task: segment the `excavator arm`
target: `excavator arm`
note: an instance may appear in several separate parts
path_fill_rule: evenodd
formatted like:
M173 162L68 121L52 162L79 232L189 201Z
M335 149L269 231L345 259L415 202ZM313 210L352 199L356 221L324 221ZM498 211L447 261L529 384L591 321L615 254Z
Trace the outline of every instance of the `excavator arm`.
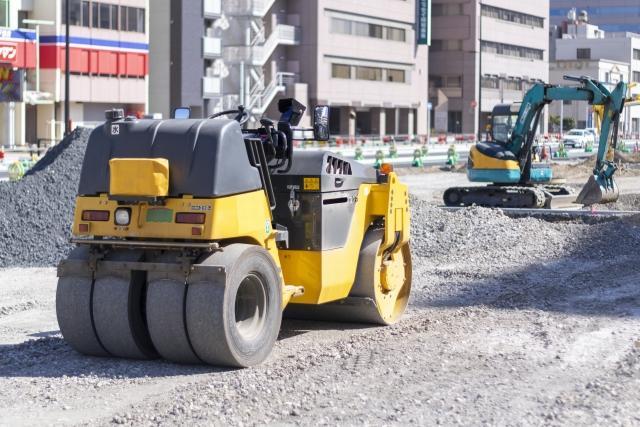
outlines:
M605 103L595 105L594 109L597 114L600 130L599 146L596 158L596 164L592 174L578 196L577 203L588 206L600 203L609 203L617 201L619 195L619 191L614 179L614 175L617 169L612 154L617 145L619 126L623 110L627 101L626 97L628 86L625 82L619 82L609 94Z

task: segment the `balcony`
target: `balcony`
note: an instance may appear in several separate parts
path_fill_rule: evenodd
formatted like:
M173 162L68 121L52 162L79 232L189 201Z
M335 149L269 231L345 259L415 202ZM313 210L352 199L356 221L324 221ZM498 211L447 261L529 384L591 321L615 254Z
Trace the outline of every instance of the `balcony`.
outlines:
M203 57L209 59L214 59L220 57L222 52L221 43L221 39L219 38L204 36L203 39Z
M221 91L221 79L216 77L203 77L203 98L210 99L220 97Z
M214 19L220 17L222 11L221 0L204 0L204 18Z

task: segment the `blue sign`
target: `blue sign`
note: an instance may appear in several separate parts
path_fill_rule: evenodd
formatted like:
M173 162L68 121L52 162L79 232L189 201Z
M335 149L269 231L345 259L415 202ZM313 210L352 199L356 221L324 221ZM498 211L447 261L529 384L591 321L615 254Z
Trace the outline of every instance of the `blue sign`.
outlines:
M416 23L417 44L422 45L431 45L431 0L417 0Z

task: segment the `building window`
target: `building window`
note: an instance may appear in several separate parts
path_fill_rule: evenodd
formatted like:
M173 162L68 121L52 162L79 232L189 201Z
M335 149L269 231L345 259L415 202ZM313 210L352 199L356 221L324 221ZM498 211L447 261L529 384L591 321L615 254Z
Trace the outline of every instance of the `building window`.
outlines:
M10 9L9 4L9 0L0 0L0 26L3 27L8 27L10 19L9 18Z
M577 59L591 59L591 49L589 48L578 48L577 51L576 55Z
M499 79L496 77L484 76L482 77L481 86L482 88L493 89L498 89L499 87Z
M110 29L114 30L118 30L119 28L119 7L116 5L110 5L111 11L111 22Z
M382 69L380 68L361 66L356 66L356 79L361 80L382 81Z
M91 5L92 21L92 27L95 28L99 28L99 4L95 2L94 1Z
M65 11L66 5L66 1L69 1L69 9L70 20L69 24L79 26L81 25L81 0L62 0L62 18L63 24L66 24L66 16Z
M441 88L443 85L443 80L442 76L433 75L429 75L429 87L432 88Z
M563 100L563 105L567 106L571 106L573 104L572 100Z
M332 64L332 77L335 78L350 79L351 77L351 66L343 64Z
M100 4L99 6L100 16L99 20L101 29L110 29L111 25L111 10L110 5L104 4Z
M354 21L341 18L331 18L331 22L330 25L332 33L358 36L381 39L385 39L393 41L406 41L406 33L405 29L358 21Z
M463 3L453 3L449 4L441 3L434 3L432 6L432 16L458 16L463 14Z
M544 56L544 51L542 50L506 44L486 41L482 41L481 51L483 52L516 57L538 60L543 60Z
M404 29L391 27L387 27L387 34L386 39L394 41L406 42L406 32Z
M132 7L121 6L121 11L120 9L121 17L121 31L125 31L145 33L145 10L143 9Z
M640 60L640 49L633 49L633 59L636 60Z
M446 81L446 87L453 88L461 88L462 86L462 76L447 76Z
M398 83L407 83L407 74L405 70L390 68L383 68L368 66L353 66L345 64L331 64L331 75L333 78L362 80L369 81L384 81ZM355 72L351 71L355 68Z
M519 80L509 79L511 80L503 80L503 87L505 90L509 90L518 91L522 90L522 82L523 81Z
M640 72L636 71L634 71L633 74L633 82L638 83L640 83Z
M337 18L331 18L331 31L334 33L351 35L352 32L351 27L352 22L348 20Z
M388 69L387 72L387 81L392 82L399 82L404 83L406 78L404 70L392 69Z
M432 40L432 43L429 49L434 52L441 51L461 51L463 46L463 40Z
M117 30L138 32L145 33L145 20L146 10L140 8L120 6L111 3L88 0L68 0L70 3L70 24L89 28L93 28ZM62 16L63 24L66 23L64 12L67 0L62 0Z
M504 21L536 27L540 28L544 28L544 18L523 13L510 10L487 5L482 5L481 10L482 16L490 17L496 19Z
M81 10L81 25L84 27L91 27L90 12L90 1L82 1Z

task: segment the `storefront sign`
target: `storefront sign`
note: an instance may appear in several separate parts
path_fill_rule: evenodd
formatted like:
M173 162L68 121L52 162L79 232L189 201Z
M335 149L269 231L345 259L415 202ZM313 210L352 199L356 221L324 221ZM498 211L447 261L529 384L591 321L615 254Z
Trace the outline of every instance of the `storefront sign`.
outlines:
M15 43L0 42L0 62L6 62L13 63L17 56L18 51Z
M417 44L422 45L431 45L431 0L417 0L416 23Z
M23 97L24 70L16 70L9 68L0 68L0 102L22 102Z

